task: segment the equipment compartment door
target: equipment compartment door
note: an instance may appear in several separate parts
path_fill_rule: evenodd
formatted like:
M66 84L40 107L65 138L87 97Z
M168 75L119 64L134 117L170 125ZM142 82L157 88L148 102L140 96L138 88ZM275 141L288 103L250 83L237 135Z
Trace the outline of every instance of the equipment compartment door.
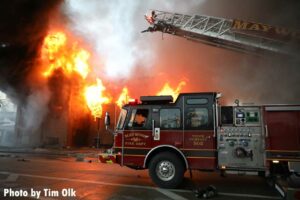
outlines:
M190 167L196 169L214 169L216 166L216 145L214 131L214 111L213 113L214 96L210 95L193 95L189 96L186 96L184 100L184 135L185 133L184 142L184 152L187 157Z
M266 138L267 160L300 160L300 106L273 106L271 107L266 107L265 110L265 117L264 115L266 134Z

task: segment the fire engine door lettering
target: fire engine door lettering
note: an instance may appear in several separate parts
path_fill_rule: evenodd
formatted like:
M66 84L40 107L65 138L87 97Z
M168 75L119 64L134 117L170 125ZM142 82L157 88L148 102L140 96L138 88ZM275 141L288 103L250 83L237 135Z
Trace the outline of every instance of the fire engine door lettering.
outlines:
M192 135L192 137L188 139L191 141L192 141L194 146L203 146L205 141L207 141L207 137L204 135Z
M135 132L131 133L125 134L125 145L128 146L146 146L146 144L145 139L149 138L149 136L145 134L140 133L136 133Z

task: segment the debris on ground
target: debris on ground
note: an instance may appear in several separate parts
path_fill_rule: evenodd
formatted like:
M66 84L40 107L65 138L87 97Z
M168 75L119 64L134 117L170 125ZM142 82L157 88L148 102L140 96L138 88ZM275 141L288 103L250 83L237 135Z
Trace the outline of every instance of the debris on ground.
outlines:
M211 185L207 186L209 187L203 189L199 188L194 191L195 195L195 197L199 198L203 198L207 199L212 198L216 196L217 196L217 190L215 186Z

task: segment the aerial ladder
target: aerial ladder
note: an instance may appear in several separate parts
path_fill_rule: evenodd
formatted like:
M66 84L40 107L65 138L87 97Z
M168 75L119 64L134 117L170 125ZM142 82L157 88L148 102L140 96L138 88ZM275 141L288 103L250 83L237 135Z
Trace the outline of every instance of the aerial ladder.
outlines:
M157 31L183 37L187 39L219 47L240 51L247 53L261 54L264 53L277 53L287 55L294 55L299 54L300 50L299 46L300 40L300 31L292 31L287 29L264 24L234 19L228 19L203 15L189 15L153 10L150 16L145 15L146 20L150 23L150 27L142 32L155 32Z

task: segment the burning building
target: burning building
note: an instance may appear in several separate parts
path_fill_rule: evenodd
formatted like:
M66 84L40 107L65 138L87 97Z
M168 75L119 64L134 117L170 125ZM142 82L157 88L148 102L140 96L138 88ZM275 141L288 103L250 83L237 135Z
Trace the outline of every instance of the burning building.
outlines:
M2 68L2 90L10 95L13 100L15 106L14 119L10 119L15 127L10 130L10 136L1 137L1 146L42 146L46 145L67 146L93 145L93 133L102 127L93 127L95 117L101 118L102 112L102 104L106 104L110 102L108 98L100 96L104 88L100 79L93 77L87 78L91 69L88 62L90 55L88 51L80 47L76 40L71 40L64 31L54 31L55 29L49 29L49 18L59 15L59 7L63 1L55 1L46 4L36 1L24 1L15 2L3 2L11 10L17 10L20 14L15 14L2 16L3 22L8 16L12 17L9 22L3 23L1 28L8 30L3 34L2 32L1 39L6 42L1 46L1 56L2 65L7 66L7 69ZM17 28L21 29L13 33L14 26L9 23L19 20L19 16L23 17ZM24 35L27 30L31 35ZM12 53L20 53L15 55L12 58ZM3 116L8 114L2 112ZM14 70L8 69L13 67ZM13 32L9 35L9 31Z
M132 98L137 98L141 95L170 94L175 100L179 92L221 91L228 102L233 102L237 98L247 99L248 102L265 103L299 103L299 92L299 59L266 58L242 54L191 42L171 36L163 36L155 34L139 36L139 32L146 26L143 16L148 9L160 6L157 9L188 13L205 13L218 7L228 7L217 1L201 2L197 1L181 2L177 0L158 4L156 0L143 3L136 1L127 2L69 1L56 0L44 2L37 0L29 0L5 1L1 3L6 10L1 13L0 40L0 76L1 90L11 98L15 106L14 118L15 128L11 142L5 142L2 135L0 145L17 146L40 146L44 145L67 146L93 146L100 130L100 145L111 145L113 136L104 130L103 116L106 111L110 112L112 119L116 119L120 107ZM255 12L251 12L252 18L238 12L237 3L228 4L231 9L220 9L221 16L227 16L266 23L276 23L283 24L287 22L294 28L298 28L295 22L299 17L298 12L289 12L291 16L286 16L279 3L272 9L265 5L275 2L269 1L263 5L264 13L276 13L281 20L273 22L273 15L267 16ZM258 4L248 2L249 12L258 10ZM286 6L287 9L298 6ZM283 12L286 18L280 18ZM281 83L275 81L282 78Z

